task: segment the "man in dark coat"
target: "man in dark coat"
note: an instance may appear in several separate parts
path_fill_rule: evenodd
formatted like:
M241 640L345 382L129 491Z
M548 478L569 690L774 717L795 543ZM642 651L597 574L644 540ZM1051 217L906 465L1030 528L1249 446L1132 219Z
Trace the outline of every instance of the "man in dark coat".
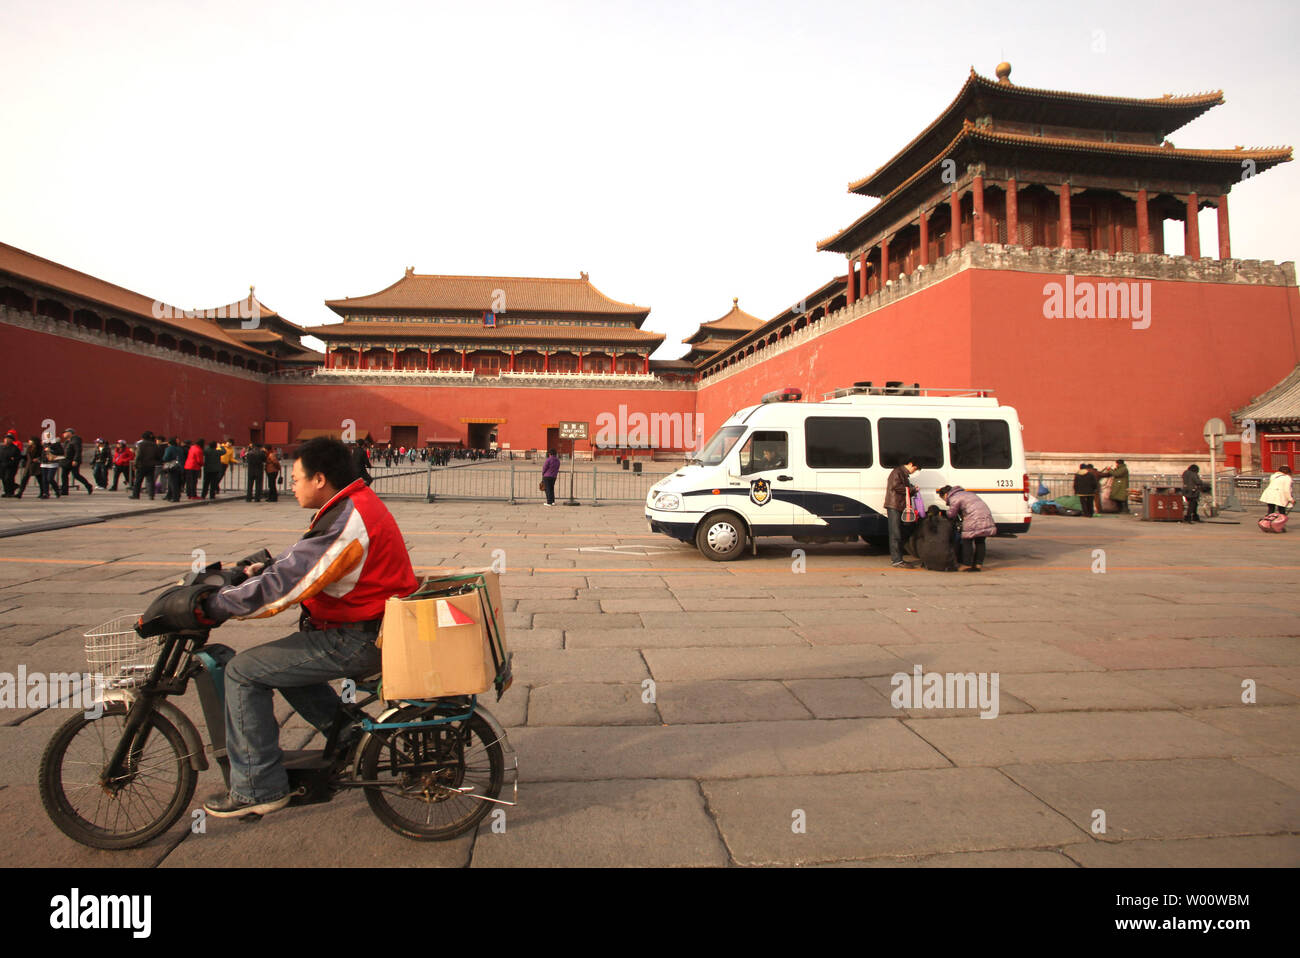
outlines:
M904 538L902 514L908 507L911 497L916 490L909 480L910 475L918 471L918 466L910 460L892 470L887 480L884 505L888 519L891 563L894 568L907 569L914 569L903 561L902 549Z
M250 442L245 457L245 463L247 476L245 501L262 501L263 486L267 457L265 452L257 442Z
M3 497L15 497L17 490L16 476L19 465L23 458L23 452L15 430L9 430L3 437L0 447L0 480L3 484Z
M62 433L65 462L63 466L59 492L64 496L68 495L70 477L83 485L89 495L93 492L92 486L80 473L80 467L83 460L83 441L73 428L67 428Z
M1202 491L1209 491L1209 485L1201 480L1198 465L1192 463L1182 475L1182 491L1187 503L1187 513L1183 521L1190 522L1201 522L1198 512L1199 506L1199 499Z
M367 485L372 484L372 477L369 471L370 458L365 447L360 443L354 443L351 450L351 459L353 470L356 476L364 480Z
M1098 491L1099 485L1096 475L1087 463L1081 463L1078 471L1073 478L1074 494L1079 497L1084 516L1091 518L1094 514L1094 498Z
M136 447L135 464L135 477L130 498L139 500L142 482L147 490L150 500L155 499L155 470L159 463L159 451L154 439L154 432L146 430Z

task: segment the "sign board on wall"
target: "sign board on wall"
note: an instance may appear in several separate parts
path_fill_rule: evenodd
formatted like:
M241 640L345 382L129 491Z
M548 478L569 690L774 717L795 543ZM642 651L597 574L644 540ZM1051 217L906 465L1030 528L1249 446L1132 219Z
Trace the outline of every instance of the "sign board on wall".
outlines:
M589 424L584 421L561 421L559 424L559 438L564 439L588 439L588 430Z

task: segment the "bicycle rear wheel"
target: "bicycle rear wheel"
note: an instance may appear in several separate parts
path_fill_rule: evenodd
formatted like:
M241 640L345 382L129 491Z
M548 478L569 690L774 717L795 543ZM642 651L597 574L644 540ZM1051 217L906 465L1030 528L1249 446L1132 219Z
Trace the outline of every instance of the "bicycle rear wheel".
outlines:
M374 732L362 750L358 768L364 781L379 781L385 784L364 786L370 808L387 827L408 838L425 841L450 839L473 829L492 807L483 797L494 798L500 793L504 772L503 750L489 723L476 712L467 719L435 726ZM395 723L461 714L464 709L446 706L405 706L386 720Z
M147 718L145 744L127 756L127 774L121 781L106 787L99 780L125 730L127 708L123 702L105 703L102 715L91 719L78 711L56 732L43 753L39 773L39 791L44 808L55 825L70 838L94 848L116 850L141 846L169 829L186 809L195 791L198 774L191 764L183 736L171 721L155 711Z

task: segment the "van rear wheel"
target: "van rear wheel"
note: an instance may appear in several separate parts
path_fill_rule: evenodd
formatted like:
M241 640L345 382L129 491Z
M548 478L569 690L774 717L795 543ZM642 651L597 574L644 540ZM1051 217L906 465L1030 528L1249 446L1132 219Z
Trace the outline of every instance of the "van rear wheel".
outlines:
M697 530L695 539L698 550L708 558L715 561L730 561L741 555L745 548L746 530L743 521L735 513L723 512L706 517Z

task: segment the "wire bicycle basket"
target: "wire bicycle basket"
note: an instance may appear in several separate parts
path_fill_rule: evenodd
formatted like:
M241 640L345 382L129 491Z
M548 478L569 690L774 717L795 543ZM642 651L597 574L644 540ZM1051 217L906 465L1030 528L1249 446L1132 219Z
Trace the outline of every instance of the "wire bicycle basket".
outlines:
M157 654L158 642L156 638L142 638L134 631L139 615L127 615L113 618L85 633L87 666L90 673L102 676L105 687L123 688L141 684L146 680L153 667Z

